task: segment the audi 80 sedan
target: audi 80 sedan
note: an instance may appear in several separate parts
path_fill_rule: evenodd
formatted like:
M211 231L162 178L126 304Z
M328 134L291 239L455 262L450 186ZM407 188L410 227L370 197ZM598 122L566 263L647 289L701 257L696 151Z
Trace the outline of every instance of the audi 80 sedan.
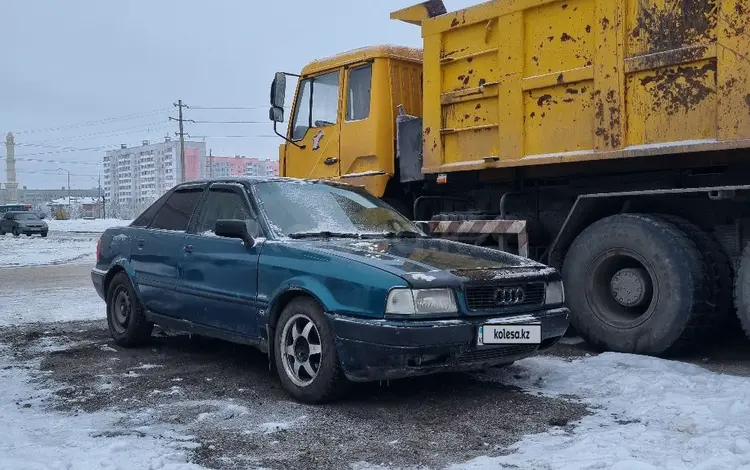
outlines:
M505 365L554 346L570 324L559 273L551 268L502 251L428 237L417 226L362 188L326 181L306 181L283 178L238 178L179 184L154 203L127 227L108 228L98 241L96 265L91 274L96 291L106 302L108 327L116 344L133 348L147 341L155 324L174 330L252 345L266 353L284 388L298 400L315 404L342 396L351 382L388 380L440 372L480 370Z

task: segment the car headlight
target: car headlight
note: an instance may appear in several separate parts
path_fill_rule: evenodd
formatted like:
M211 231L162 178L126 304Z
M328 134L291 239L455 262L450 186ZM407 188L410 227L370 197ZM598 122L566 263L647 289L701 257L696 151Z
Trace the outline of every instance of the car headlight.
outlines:
M562 281L554 281L546 284L545 302L547 305L562 304L565 302L565 298L564 289Z
M419 289L397 288L390 291L387 301L385 313L389 315L417 315L440 314L457 313L457 309L455 296L452 290L447 288L435 289Z

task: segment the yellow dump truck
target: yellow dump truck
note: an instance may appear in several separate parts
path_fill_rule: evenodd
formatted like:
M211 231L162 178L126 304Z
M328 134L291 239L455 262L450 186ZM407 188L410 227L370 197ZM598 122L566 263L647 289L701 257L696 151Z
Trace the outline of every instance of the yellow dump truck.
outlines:
M680 351L727 333L735 305L745 330L750 332L750 252L743 254L750 232L750 0L497 0L449 13L440 0L433 0L392 13L391 18L421 26L423 50L386 45L366 48L311 62L300 71L289 125L280 150L280 174L293 177L338 179L363 186L427 227L434 234L516 251L562 269L573 326L588 342L607 350L660 355ZM277 73L271 89L271 121L284 122L284 96L288 74Z

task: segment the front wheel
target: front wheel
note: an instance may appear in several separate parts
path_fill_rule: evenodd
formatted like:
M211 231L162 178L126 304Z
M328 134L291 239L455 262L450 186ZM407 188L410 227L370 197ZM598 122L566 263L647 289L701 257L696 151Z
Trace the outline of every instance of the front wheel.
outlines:
M20 236L20 232L17 228L13 228L12 231L12 233L14 237L18 237Z
M127 275L121 272L114 276L108 288L107 295L107 321L111 336L118 345L125 347L134 347L145 343L151 336L154 325L146 320L145 311L138 298Z
M277 371L283 386L294 398L307 403L321 403L333 400L343 395L347 389L348 383L341 369L331 330L318 303L309 298L297 298L283 309L277 325L274 340L274 348Z

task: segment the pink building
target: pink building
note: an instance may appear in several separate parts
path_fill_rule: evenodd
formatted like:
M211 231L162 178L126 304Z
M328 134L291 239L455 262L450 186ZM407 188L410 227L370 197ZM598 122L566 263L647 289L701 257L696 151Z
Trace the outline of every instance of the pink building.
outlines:
M207 163L206 176L212 178L238 176L274 176L278 175L278 161L261 159L242 156L238 155L234 157L214 156L207 157Z

